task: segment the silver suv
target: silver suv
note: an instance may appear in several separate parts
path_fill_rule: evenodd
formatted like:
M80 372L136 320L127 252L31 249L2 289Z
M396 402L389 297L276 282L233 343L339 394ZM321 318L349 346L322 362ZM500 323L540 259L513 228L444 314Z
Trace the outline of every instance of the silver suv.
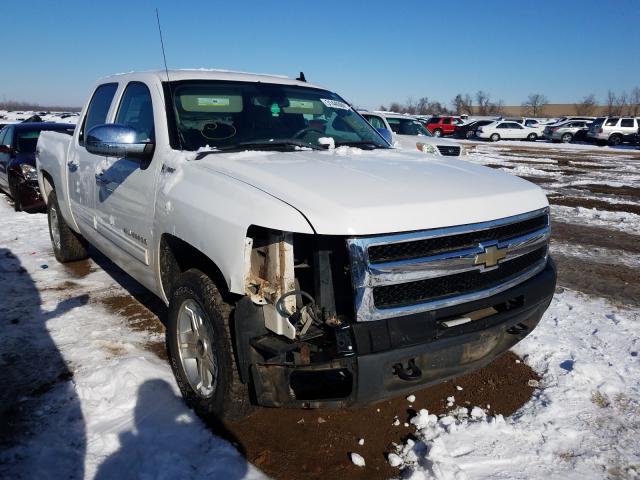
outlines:
M618 145L624 142L634 141L635 135L640 125L640 119L632 117L601 117L595 119L589 128L587 135L589 138L601 143L607 142L610 145Z
M554 142L562 141L564 143L568 143L574 140L585 140L588 128L591 123L590 121L580 120L573 120L547 126L545 128L543 134L545 138Z

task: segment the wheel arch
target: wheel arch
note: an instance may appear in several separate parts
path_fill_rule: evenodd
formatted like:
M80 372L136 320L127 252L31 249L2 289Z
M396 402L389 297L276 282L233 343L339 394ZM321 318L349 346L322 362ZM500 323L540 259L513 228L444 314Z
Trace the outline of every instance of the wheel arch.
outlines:
M162 293L166 302L168 302L172 289L180 275L190 269L197 268L210 277L225 299L229 299L237 295L230 292L230 286L216 263L206 254L183 239L168 233L163 233L159 243L158 261L160 284Z

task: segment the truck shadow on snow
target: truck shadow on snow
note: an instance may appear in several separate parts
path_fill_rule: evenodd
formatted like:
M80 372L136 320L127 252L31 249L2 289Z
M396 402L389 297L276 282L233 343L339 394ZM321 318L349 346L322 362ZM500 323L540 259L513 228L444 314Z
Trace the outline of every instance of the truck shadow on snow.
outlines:
M42 300L35 282L14 253L10 249L0 248L0 283L3 297L0 303L0 325L2 341L0 354L0 478L46 478L54 474L57 478L80 479L84 478L84 465L86 446L85 425L80 403L73 381L73 374L48 331L47 322L87 303L88 295L82 295L65 299L59 302L53 311L45 311L42 307Z
M154 379L144 382L138 389L134 417L135 427L131 430L119 434L120 448L110 456L99 466L95 480L154 478L210 478L230 480L238 480L244 478L248 470L248 463L242 454L203 428L195 415L187 410L181 398L175 394L169 383L162 379Z

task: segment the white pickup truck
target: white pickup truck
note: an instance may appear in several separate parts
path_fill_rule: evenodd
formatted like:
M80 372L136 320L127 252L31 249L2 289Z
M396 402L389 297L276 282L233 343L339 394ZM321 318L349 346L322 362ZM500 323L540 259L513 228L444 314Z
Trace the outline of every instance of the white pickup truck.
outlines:
M535 328L555 291L556 271L548 252L550 230L547 198L538 187L514 176L460 160L392 149L369 123L337 94L306 82L280 77L200 70L122 74L105 78L96 85L73 136L44 131L37 145L38 182L47 202L51 238L56 258L63 263L86 258L89 242L169 305L166 320L168 354L177 382L188 404L203 418L235 419L246 413L251 405L309 407L359 405L407 393L484 366Z

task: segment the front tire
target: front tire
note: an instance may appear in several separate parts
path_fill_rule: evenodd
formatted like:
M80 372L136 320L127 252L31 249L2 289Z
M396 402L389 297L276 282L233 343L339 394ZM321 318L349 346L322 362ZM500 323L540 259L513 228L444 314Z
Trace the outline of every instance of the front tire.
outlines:
M466 139L472 139L474 137L475 133L473 130L468 130L465 135Z
M528 135L527 138L528 141L536 141L537 139L537 134L533 133L532 133Z
M233 354L231 331L233 306L225 301L213 281L200 270L190 269L180 276L171 293L167 323L166 344L172 369L185 402L206 422L215 427L221 421L237 421L248 415L252 410L247 386L241 383Z
M47 211L50 237L56 259L61 263L65 263L84 259L88 257L87 250L84 241L81 236L72 230L67 224L61 214L55 191L54 189L48 196Z
M562 135L561 140L564 143L570 143L573 139L573 135L570 133L566 133Z
M500 140L500 135L496 133L495 133L490 136L490 140L493 142L496 142Z
M441 137L442 135L442 130L440 129L435 129L433 133L434 136L437 137Z
M14 203L14 210L17 212L23 211L23 207L21 203L20 196L20 192L19 181L14 174L9 178L9 191Z

